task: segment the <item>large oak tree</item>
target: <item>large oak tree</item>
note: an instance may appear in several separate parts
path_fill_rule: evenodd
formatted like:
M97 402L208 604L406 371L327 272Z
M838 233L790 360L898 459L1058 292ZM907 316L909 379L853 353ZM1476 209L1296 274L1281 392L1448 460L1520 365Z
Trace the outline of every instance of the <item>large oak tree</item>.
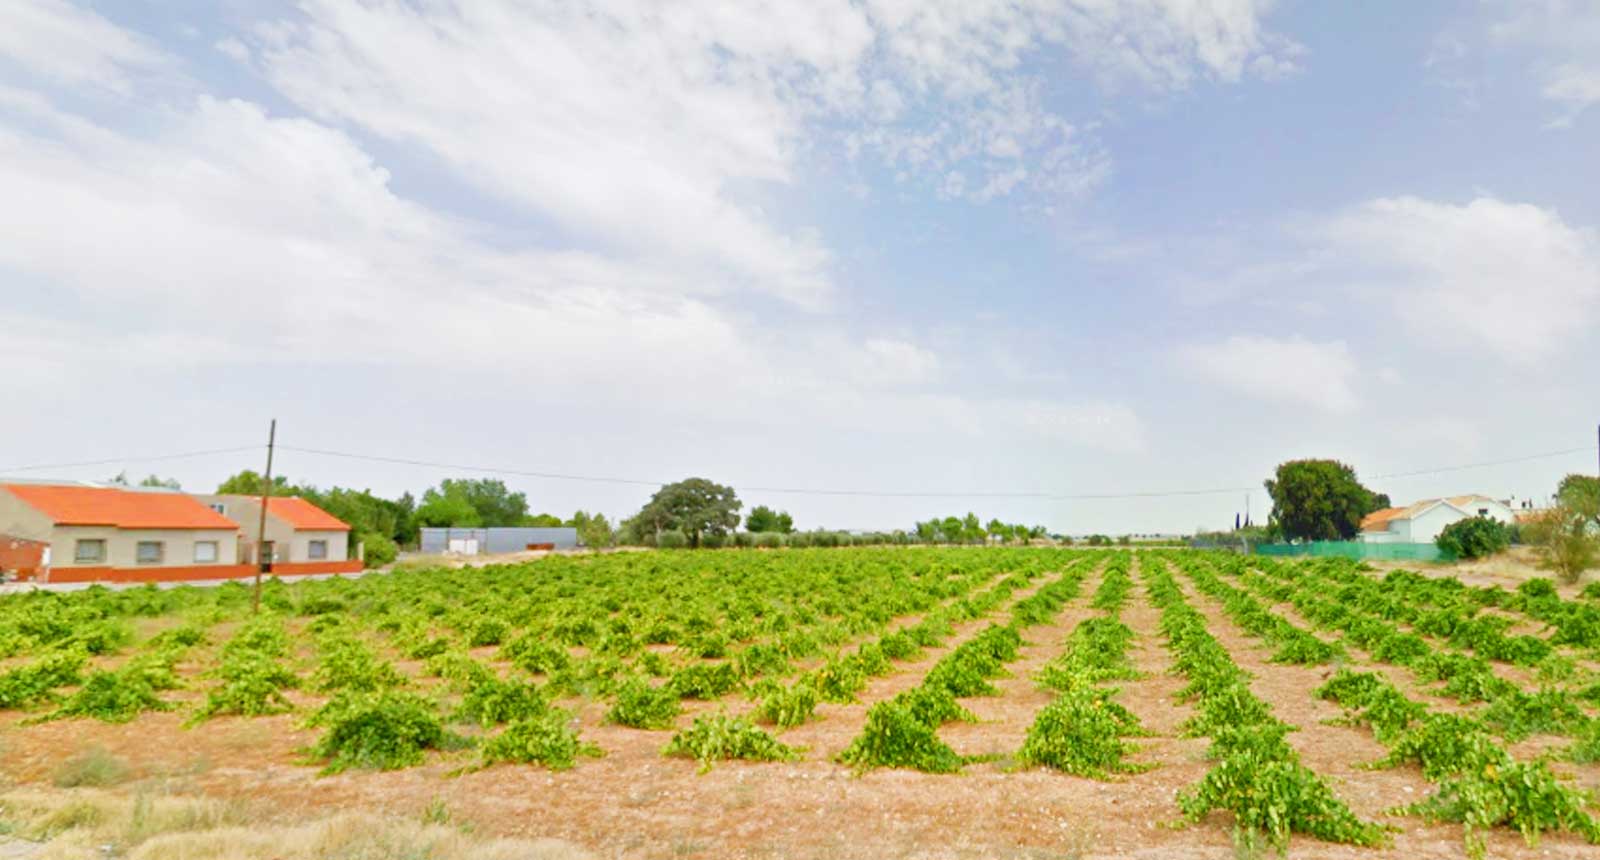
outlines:
M1274 478L1266 480L1265 486L1273 501L1272 519L1286 539L1321 540L1349 540L1359 532L1361 520L1368 514L1388 505L1387 497L1373 492L1361 484L1352 466L1334 460L1322 459L1304 459L1279 464Z

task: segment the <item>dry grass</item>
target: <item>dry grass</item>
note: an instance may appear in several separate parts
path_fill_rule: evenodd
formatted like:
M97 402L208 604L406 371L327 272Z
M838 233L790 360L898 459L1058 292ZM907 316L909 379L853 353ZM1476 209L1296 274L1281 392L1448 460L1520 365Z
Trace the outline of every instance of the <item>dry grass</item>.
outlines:
M470 860L577 860L591 856L567 843L554 840L487 839L442 822L449 816L429 815L435 823L369 813L340 813L309 822L275 822L262 819L241 805L194 797L120 793L96 789L55 790L17 789L0 795L0 818L18 838L40 843L37 852L27 856L41 860L69 860L113 854L135 860Z

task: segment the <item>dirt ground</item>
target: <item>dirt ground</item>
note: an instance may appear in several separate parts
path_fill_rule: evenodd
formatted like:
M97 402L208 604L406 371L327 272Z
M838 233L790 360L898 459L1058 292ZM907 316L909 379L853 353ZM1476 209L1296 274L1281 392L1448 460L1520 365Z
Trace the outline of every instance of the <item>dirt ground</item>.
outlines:
M1534 550L1530 547L1516 546L1490 558L1452 562L1428 562L1385 560L1367 560L1366 564L1381 574L1396 569L1411 570L1428 576L1456 577L1466 584L1479 587L1498 586L1508 589L1514 589L1523 582L1535 578L1552 579L1563 599L1574 599L1585 584L1600 577L1600 572L1590 570L1578 584L1560 584L1551 572L1541 568Z
M0 775L13 786L48 786L67 760L98 747L128 765L129 775L112 792L219 799L246 808L261 825L308 822L346 810L416 820L447 809L450 822L484 836L521 837L570 847L569 857L624 858L916 858L1235 857L1229 822L1220 814L1196 825L1180 825L1174 797L1208 770L1205 739L1182 738L1178 729L1191 710L1171 697L1179 688L1140 577L1121 618L1137 635L1130 655L1143 678L1120 683L1118 699L1136 714L1151 736L1138 739L1137 761L1155 765L1151 771L1104 782L1014 765L1010 757L1050 695L1035 686L1030 675L1059 653L1075 625L1095 613L1087 606L1100 577L1095 572L1052 622L1029 629L1011 677L995 681L1002 695L964 700L982 722L945 725L940 735L960 752L995 756L954 776L885 769L859 775L831 760L859 732L867 707L916 684L942 654L1008 614L1010 601L985 618L962 624L945 644L871 682L856 705L819 705L817 720L779 734L781 741L806 748L802 761L772 764L725 762L700 775L694 762L660 757L670 733L603 725L601 702L575 703L582 734L606 752L564 773L507 764L472 772L473 752L435 754L425 766L387 773L353 772L324 777L302 759L316 732L300 727L300 716L213 720L200 729L184 729L182 713L148 714L125 726L78 720L23 726L15 713L0 722ZM1339 709L1310 695L1333 670L1271 664L1269 650L1234 626L1215 603L1184 582L1189 599L1206 616L1212 633L1254 677L1252 690L1271 703L1280 718L1299 727L1289 741L1359 815L1399 826L1391 850L1353 848L1295 837L1291 857L1464 857L1460 828L1386 816L1387 809L1420 797L1429 785L1413 767L1374 772L1360 766L1384 755L1368 730L1327 724ZM1596 857L1600 850L1568 836L1549 835L1532 849L1514 835L1500 830L1488 840L1490 857ZM746 710L750 705L737 696L692 706L679 724L708 709ZM1600 787L1600 768L1581 773L1583 784ZM30 857L14 844L0 844L0 856Z

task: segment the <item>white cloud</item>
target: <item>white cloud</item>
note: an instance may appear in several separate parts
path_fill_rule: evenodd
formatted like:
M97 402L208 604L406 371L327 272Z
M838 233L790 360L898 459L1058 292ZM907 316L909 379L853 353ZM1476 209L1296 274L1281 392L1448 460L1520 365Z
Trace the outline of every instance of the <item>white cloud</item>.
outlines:
M912 343L897 339L878 337L868 339L862 344L863 356L861 371L865 377L903 384L924 383L932 380L939 369L940 363L936 354Z
M116 132L36 100L27 103L36 132L0 129L0 273L13 285L39 284L49 301L4 313L0 360L42 388L69 389L121 378L240 367L267 374L290 366L377 367L402 376L446 367L466 378L515 379L516 385L597 408L623 408L671 420L702 420L691 392L716 390L726 398L720 416L765 427L855 427L876 432L962 433L1103 447L1125 446L1138 419L1121 405L1082 407L1048 400L1015 405L979 394L906 392L938 385L943 362L935 352L900 334L852 338L825 323L779 331L716 306L693 277L577 251L505 250L478 239L483 226L446 218L395 194L388 173L350 136L312 121L272 116L257 104L202 98L147 138Z
M870 155L929 191L981 202L1011 196L1074 197L1105 179L1110 162L1087 128L1044 107L1043 76L1022 70L1023 60L1060 51L1109 82L1129 81L1163 91L1181 90L1202 77L1234 82L1250 68L1280 75L1297 52L1293 44L1264 30L1267 0L989 0L712 4L443 2L421 7L307 0L299 17L256 27L258 67L285 94L314 113L425 147L484 189L553 219L583 240L631 252L715 267L744 284L816 308L830 299L832 257L818 236L770 217L761 200L762 186L796 187L806 160L834 150Z
M1588 331L1600 300L1600 239L1594 231L1568 225L1555 211L1483 196L1461 206L1411 197L1377 199L1329 221L1316 230L1349 280L1361 286L1371 304L1408 322L1418 335L1461 351L1482 347L1515 361L1532 362L1562 348Z
M96 13L61 0L10 0L4 11L4 24L0 28L0 60L9 61L26 74L74 85L88 84L119 93L130 92L135 76L165 71L173 64L168 56L145 39L116 26Z
M1276 75L1299 54L1299 46L1262 28L1261 20L1275 4L1270 0L949 0L940 3L912 0L871 0L867 7L884 36L886 52L919 86L943 88L957 94L994 90L1005 72L1017 67L1030 50L1043 46L1065 46L1074 60L1111 82L1130 80L1158 89L1183 90L1204 74L1225 81L1236 81L1259 60Z
M1541 97L1562 107L1562 112L1553 119L1551 125L1561 127L1571 125L1581 113L1600 102L1600 11L1591 0L1544 0L1540 2L1508 2L1502 0L1491 5L1497 14L1487 30L1490 41L1500 48L1518 50L1526 53L1528 67L1539 83Z
M1248 335L1234 335L1221 342L1189 344L1178 348L1174 357L1182 370L1228 390L1254 398L1310 407L1332 413L1348 413L1360 406L1355 387L1357 366L1346 343L1341 340L1318 342L1301 337L1282 338Z
M203 99L152 139L136 138L93 127L68 114L35 114L56 126L57 136L0 135L0 231L9 237L0 249L0 265L76 298L52 304L92 306L90 330L103 314L118 318L107 334L54 337L69 352L75 342L116 343L132 358L166 334L191 337L195 362L374 361L426 365L435 349L467 365L514 366L552 373L581 353L593 375L626 372L665 380L699 362L725 360L742 346L724 315L692 297L696 285L582 253L497 251L473 239L468 226L445 219L392 193L388 174L347 136L307 120L274 118L252 103ZM641 368L630 361L648 351L661 357ZM412 348L411 336L431 345L425 352Z

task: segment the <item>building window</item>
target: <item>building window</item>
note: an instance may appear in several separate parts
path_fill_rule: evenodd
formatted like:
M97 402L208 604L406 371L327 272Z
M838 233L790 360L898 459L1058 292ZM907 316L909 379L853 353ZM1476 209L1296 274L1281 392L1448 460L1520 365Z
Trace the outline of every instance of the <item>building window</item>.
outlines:
M308 558L312 560L322 560L328 558L328 542L325 540L311 540L308 544Z
M79 564L90 564L103 563L106 559L106 541L102 539L81 539L76 541L74 561Z
M212 510L221 515L226 515L225 504L220 502L215 503L210 503L209 506Z
M197 564L207 564L217 562L219 557L219 545L217 541L197 541L195 545L194 560Z
M158 564L162 562L164 557L164 543L157 541L139 541L136 546L136 562L140 564Z
M1477 510L1480 517L1487 517L1489 514L1489 510L1486 508L1481 508Z

